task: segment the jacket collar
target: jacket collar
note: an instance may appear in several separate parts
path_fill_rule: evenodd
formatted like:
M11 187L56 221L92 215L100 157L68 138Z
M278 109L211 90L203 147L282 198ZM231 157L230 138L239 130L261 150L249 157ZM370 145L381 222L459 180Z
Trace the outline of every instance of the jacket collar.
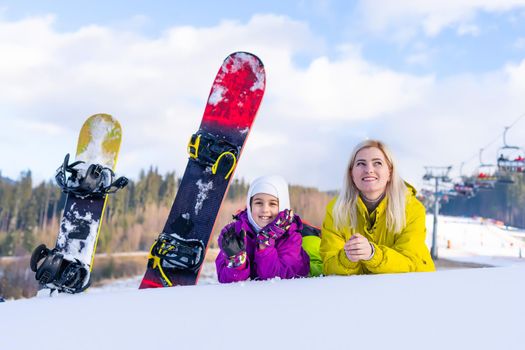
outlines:
M358 215L368 220L369 219L371 214L375 213L376 217L378 216L385 211L387 203L387 197L385 194L385 196L380 202L372 213L368 213L368 210L361 197L359 196L358 195L357 205Z

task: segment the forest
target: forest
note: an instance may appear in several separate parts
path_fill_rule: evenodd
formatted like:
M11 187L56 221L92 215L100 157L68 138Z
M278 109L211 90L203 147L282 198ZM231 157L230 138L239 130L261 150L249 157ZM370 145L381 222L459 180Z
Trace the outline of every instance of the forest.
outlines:
M520 228L525 228L525 183L524 174L518 173L512 175L511 181L501 181L495 182L494 188L476 188L473 196L455 195L444 194L440 210L440 214L454 216L478 217L489 218L504 223L505 225ZM432 213L430 201L426 200L427 212ZM469 178L466 182L474 183L474 178Z
M147 251L154 240L160 232L175 197L180 180L173 171L162 176L155 167L141 171L136 181L131 180L126 188L110 196L107 204L97 249L97 253L108 253L142 251ZM23 172L16 182L4 178L0 179L0 256L21 256L30 254L35 245L42 243L53 247L66 197L52 181L44 182L34 186L31 171ZM331 195L314 189L291 185L290 190L291 202L296 212L314 225L320 225L324 214L324 208ZM248 184L242 179L234 179L229 188L216 225L216 230L225 225L236 211L244 207Z

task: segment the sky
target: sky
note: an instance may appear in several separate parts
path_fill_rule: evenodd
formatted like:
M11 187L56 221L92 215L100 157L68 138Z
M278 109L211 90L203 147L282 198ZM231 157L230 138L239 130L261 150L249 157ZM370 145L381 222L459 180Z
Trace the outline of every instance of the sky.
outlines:
M182 176L187 160L186 146L190 136L197 130L215 74L226 55L236 51L249 51L259 56L265 65L267 77L266 93L235 175L250 180L260 175L281 174L291 183L328 190L339 189L352 148L363 139L381 139L393 150L402 177L421 189L426 166L453 166L451 176L475 174L480 163L495 163L505 126L510 126L506 144L522 147L525 143L525 0L391 1L202 1L76 1L37 1L0 1L0 168L2 176L17 179L21 171L31 169L36 182L52 178L66 153L74 153L78 131L86 117L100 112L114 115L123 125L123 141L116 173L136 179L140 170L154 166L162 173L173 171Z

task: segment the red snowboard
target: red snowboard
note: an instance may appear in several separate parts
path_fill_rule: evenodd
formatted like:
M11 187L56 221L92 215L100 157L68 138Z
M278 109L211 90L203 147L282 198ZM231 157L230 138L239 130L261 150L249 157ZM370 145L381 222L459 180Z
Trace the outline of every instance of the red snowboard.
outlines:
M146 272L139 289L183 285L196 285L202 264L218 212L260 104L265 90L265 73L263 65L259 58L251 54L243 52L236 52L227 57L219 70L212 87L199 130L191 137L188 149L190 157L177 194L164 228L151 249Z

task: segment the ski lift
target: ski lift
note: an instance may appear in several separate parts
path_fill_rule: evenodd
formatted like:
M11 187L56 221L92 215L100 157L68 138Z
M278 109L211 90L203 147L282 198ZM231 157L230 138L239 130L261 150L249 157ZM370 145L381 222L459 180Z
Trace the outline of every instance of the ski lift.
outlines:
M454 186L454 191L459 195L464 196L468 198L474 197L475 193L475 184L473 183L469 183L466 182L462 183L455 183Z
M457 195L464 196L468 198L474 197L475 193L475 187L476 189L475 183L465 176L462 173L464 162L462 162L460 168L460 180L458 181L454 181L453 190Z
M476 187L483 189L494 189L496 183L498 179L497 174L498 167L496 165L483 163L482 159L482 155L483 149L480 149L480 163L477 174L475 182Z
M509 128L510 127L505 127L505 130L503 134L503 145L498 151L498 158L497 160L498 170L504 174L521 173L525 172L525 151L521 147L515 146L509 146L506 141L506 134ZM504 176L507 177L511 176Z

